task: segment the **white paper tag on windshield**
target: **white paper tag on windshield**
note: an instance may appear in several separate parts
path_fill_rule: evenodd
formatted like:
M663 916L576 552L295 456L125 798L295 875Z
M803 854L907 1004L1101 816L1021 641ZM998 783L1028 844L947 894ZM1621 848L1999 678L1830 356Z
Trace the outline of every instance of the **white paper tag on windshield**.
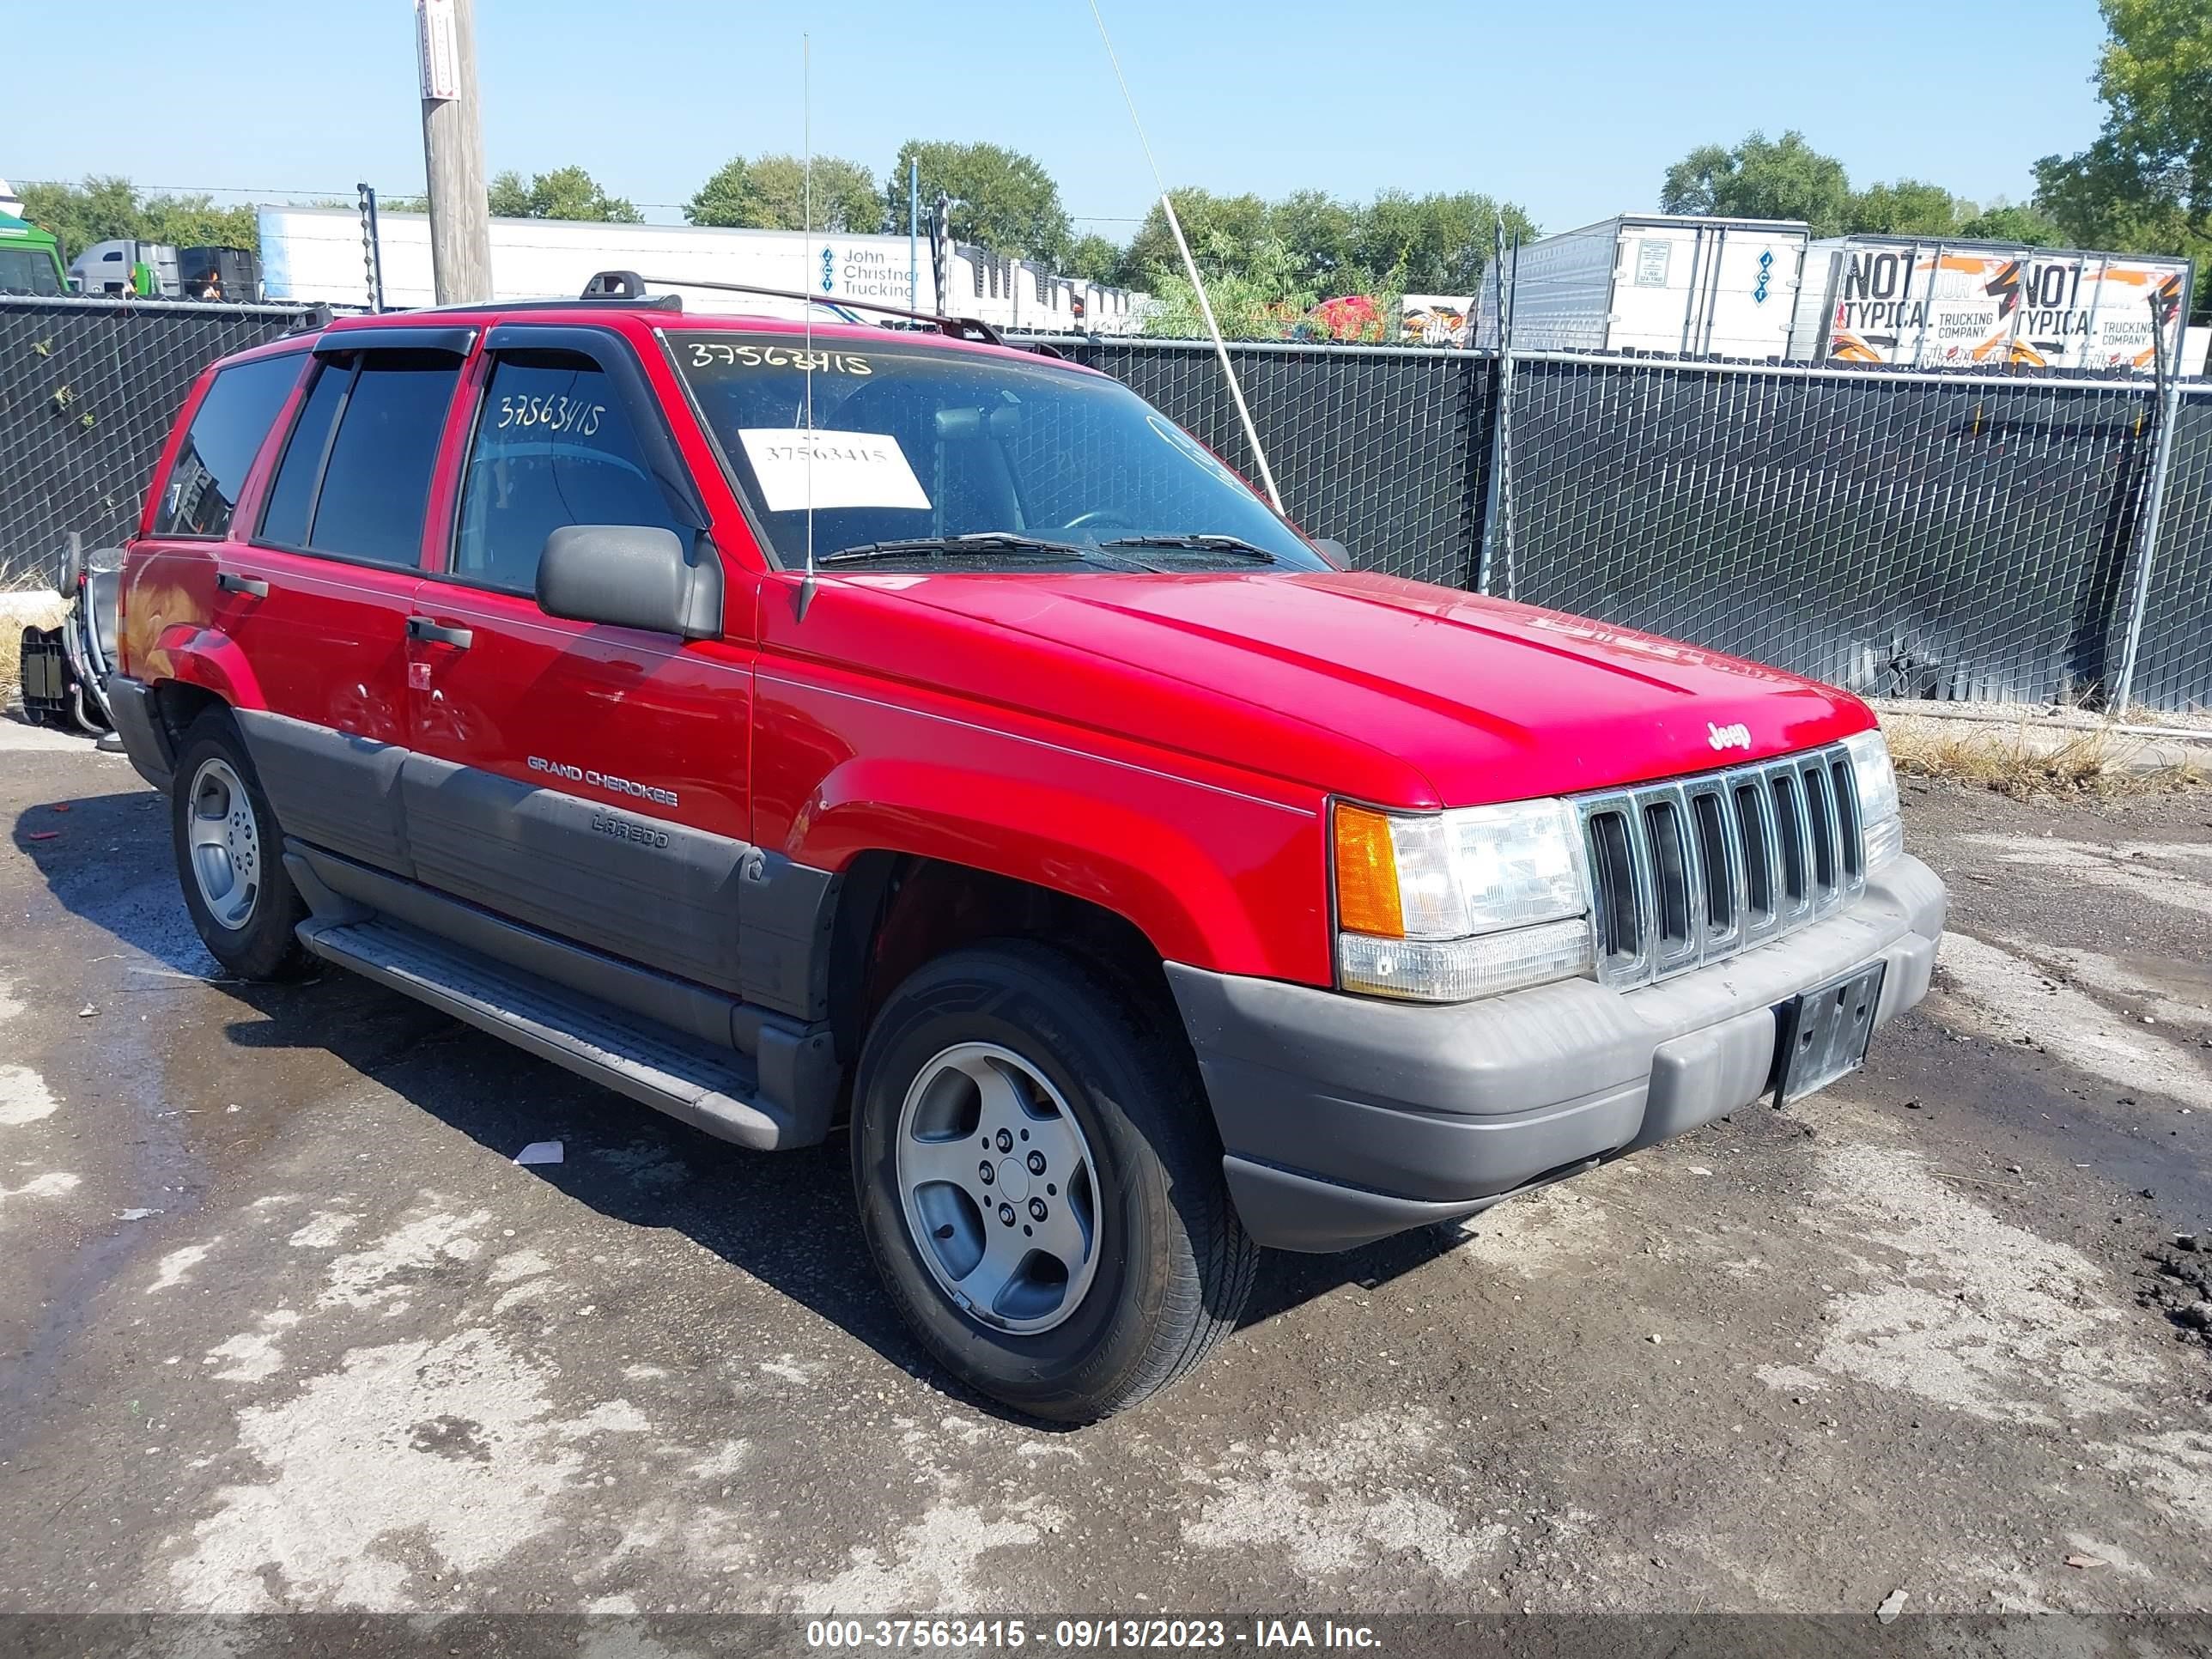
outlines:
M766 507L770 512L820 509L878 507L926 510L931 505L896 440L889 434L825 430L807 432L788 428L744 428L738 434L757 479Z

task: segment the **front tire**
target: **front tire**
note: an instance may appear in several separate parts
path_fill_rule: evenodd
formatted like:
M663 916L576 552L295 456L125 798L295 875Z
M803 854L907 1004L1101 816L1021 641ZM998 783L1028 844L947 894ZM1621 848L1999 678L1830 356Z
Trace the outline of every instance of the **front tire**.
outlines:
M252 981L300 978L313 964L294 931L307 911L282 862L282 836L228 710L219 706L200 714L184 735L171 792L173 840L185 903L204 946L228 972Z
M951 952L917 971L887 1000L867 1036L855 1085L851 1153L863 1230L893 1302L933 1356L976 1390L1030 1416L1072 1423L1092 1422L1133 1405L1192 1369L1233 1325L1250 1288L1257 1255L1230 1204L1211 1114L1188 1050L1124 988L1060 951L1024 940Z

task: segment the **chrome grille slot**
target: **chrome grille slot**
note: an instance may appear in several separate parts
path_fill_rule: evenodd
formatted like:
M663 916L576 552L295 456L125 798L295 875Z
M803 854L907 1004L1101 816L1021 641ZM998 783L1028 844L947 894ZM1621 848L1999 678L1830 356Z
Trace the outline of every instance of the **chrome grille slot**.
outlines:
M1815 915L1826 915L1834 908L1841 897L1841 871L1838 844L1838 823L1830 776L1824 761L1816 758L1802 764L1801 779L1811 842L1810 864Z
M1595 917L1601 974L1609 980L1647 976L1650 927L1645 920L1650 884L1642 872L1638 834L1627 797L1610 797L1587 804L1583 810L1595 897Z
M1786 765L1771 772L1767 782L1781 854L1782 878L1778 915L1782 927L1786 929L1809 919L1813 908L1809 835L1798 780L1794 767Z
M1702 879L1701 958L1727 955L1735 948L1743 907L1743 857L1729 809L1729 794L1720 780L1686 787L1689 827Z
M1756 779L1733 781L1729 789L1741 858L1743 902L1741 928L1747 942L1767 936L1777 922L1777 857L1768 795Z
M1647 983L1778 938L1839 908L1864 890L1863 851L1855 775L1846 751L1834 746L1808 754L1577 800L1589 856L1600 981L1620 988Z
M1661 976L1694 963L1698 957L1700 899L1694 890L1698 885L1697 868L1680 792L1672 789L1639 793L1652 873L1656 927L1654 936L1656 971Z
M1849 758L1837 758L1829 763L1832 796L1838 810L1841 856L1842 884L1848 896L1855 896L1863 889L1865 874L1865 854L1861 814L1856 790L1856 774Z

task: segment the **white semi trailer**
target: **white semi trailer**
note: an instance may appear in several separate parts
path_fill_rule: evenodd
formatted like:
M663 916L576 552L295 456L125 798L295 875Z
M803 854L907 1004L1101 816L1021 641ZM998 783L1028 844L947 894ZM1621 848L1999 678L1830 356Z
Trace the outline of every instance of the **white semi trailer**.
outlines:
M774 310L758 299L680 287L678 278L734 283L933 312L939 305L929 240L920 238L910 265L908 238L495 217L490 222L494 299L507 300L577 294L597 271L627 269L683 295L688 308L704 313ZM1144 295L1053 274L1032 263L1000 258L980 248L955 244L947 258L944 311L1025 331L1130 333L1139 327ZM352 209L262 207L258 213L264 297L359 310L373 303L368 247L359 214ZM377 225L383 302L387 308L417 308L434 303L428 215L383 212Z
M1785 353L1809 229L1803 222L1658 215L1624 215L1532 242L1507 258L1513 279L1512 343L1516 351L1574 350L1764 361L1779 360ZM1498 343L1498 286L1486 272L1479 296L1475 343L1494 349Z
M2190 301L2191 265L2185 259L2030 247L2014 244L1859 235L1816 240L1810 245L1790 346L1792 359L1837 365L1893 365L1928 368L2020 365L2149 373L2155 368L2153 299L2163 317L2169 364L2179 364Z

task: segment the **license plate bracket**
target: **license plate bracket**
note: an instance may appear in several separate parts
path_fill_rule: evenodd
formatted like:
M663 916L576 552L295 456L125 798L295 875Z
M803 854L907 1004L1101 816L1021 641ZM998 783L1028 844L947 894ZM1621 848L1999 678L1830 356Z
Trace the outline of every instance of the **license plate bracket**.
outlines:
M1776 1102L1778 1108L1819 1091L1863 1066L1870 1041L1887 964L1878 959L1823 985L1794 996L1776 1006L1778 1050Z

